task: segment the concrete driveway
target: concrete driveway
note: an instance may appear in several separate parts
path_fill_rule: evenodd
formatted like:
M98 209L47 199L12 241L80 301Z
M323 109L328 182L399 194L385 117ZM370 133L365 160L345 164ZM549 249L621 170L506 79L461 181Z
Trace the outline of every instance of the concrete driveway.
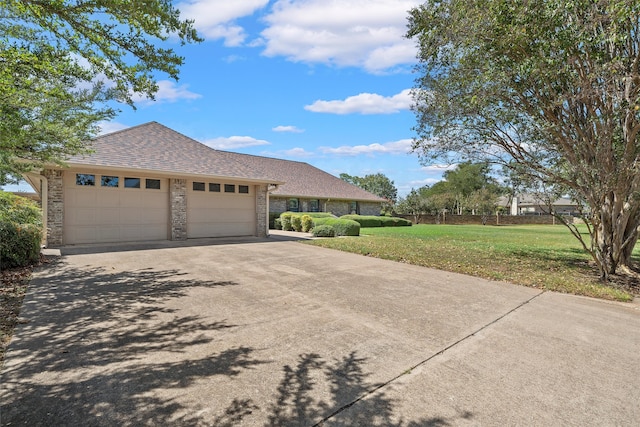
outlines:
M547 292L309 246L274 235L268 239L211 240L136 246L67 248L57 262L37 273L26 298L19 326L2 371L0 425L110 426L167 425L206 426L309 426L319 424L330 426L583 425L640 425L640 312L638 304L619 304Z

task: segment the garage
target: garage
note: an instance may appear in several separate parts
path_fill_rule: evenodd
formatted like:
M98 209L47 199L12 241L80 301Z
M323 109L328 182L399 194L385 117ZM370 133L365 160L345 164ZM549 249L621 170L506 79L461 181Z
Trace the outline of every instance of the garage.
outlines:
M189 180L187 184L187 238L196 238L232 236L248 236L256 234L256 202L254 186L246 185L234 182L209 181Z
M64 194L64 244L102 243L156 240L168 240L169 208L168 180L156 177L133 174L123 175L111 172L101 172L66 171L63 176Z

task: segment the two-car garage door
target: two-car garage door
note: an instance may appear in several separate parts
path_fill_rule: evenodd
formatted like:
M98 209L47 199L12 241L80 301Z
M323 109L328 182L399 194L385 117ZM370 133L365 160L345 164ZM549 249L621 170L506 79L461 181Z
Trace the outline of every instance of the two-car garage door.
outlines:
M168 180L134 175L128 176L120 176L113 174L76 173L64 173L64 244L141 241L150 240L164 240L168 239L169 205Z
M163 240L170 239L170 220L169 179L164 178L108 173L80 173L68 171L64 173L64 229L63 244L69 244ZM187 181L187 238L255 235L256 230L256 212L254 187L233 183L222 183Z

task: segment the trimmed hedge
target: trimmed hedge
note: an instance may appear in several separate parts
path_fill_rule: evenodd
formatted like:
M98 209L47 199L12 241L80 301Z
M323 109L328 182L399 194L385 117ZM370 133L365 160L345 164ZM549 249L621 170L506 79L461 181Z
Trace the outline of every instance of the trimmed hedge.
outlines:
M339 218L344 219L348 219L353 220L359 223L363 227L381 227L382 225L381 221L379 216L369 216L355 215L352 214L348 215L344 215Z
M282 230L287 231L292 231L292 225L291 220L292 214L288 213L282 213L280 217L281 224L282 228Z
M360 232L360 224L355 221L347 219L331 218L316 218L313 220L314 224L314 231L317 226L328 225L334 228L336 236L359 236Z
M293 230L297 232L301 232L302 230L302 216L300 215L291 215L291 223Z
M31 224L18 224L4 221L0 223L0 265L1 269L26 266L35 263L39 261L40 250L42 239L42 230L40 226Z
M312 230L312 235L315 237L335 237L336 233L335 234L335 229L330 225L317 225L319 226L315 226Z
M281 214L279 215L281 216L285 214L298 215L302 216L303 215L307 215L313 218L326 218L331 217L336 218L336 216L329 212L294 212L288 211Z
M359 223L363 227L381 227L404 226L411 226L412 222L408 220L403 218L382 216L373 216L351 215L345 215L340 217L342 219L346 219L353 220Z
M381 222L383 227L402 226L412 226L413 224L411 221L403 218L395 217L380 217Z
M309 232L313 227L313 220L311 216L304 214L301 218L302 231L305 232Z

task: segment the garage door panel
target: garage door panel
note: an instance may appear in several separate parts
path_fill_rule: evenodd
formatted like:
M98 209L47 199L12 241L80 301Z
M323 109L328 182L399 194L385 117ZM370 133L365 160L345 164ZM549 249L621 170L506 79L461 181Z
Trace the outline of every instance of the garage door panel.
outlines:
M65 207L64 244L70 244L151 240L164 240L168 238L169 198L167 180L161 180L161 190L141 188L139 189L104 187L99 186L100 174L95 174L97 186L77 186L75 180L75 174L65 174Z
M232 194L205 192L190 191L187 196L188 204L187 217L189 238L235 236L254 235L256 210L254 197L236 193Z

